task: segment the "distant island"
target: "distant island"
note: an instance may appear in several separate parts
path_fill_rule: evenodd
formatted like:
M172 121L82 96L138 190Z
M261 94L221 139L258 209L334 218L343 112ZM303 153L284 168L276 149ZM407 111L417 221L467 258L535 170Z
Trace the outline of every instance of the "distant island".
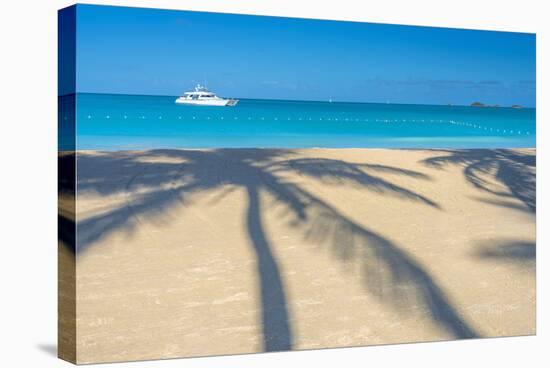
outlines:
M470 106L475 107L493 107L497 108L501 106L497 104L491 105L490 105L477 101L470 104ZM524 107L520 105L512 105L511 108L515 108L519 109Z

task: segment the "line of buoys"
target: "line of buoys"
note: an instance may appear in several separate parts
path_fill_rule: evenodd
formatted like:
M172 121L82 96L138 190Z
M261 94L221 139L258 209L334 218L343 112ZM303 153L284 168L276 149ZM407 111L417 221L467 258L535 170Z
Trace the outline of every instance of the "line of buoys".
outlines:
M486 131L508 134L526 135L530 135L530 131L525 131L509 129L503 129L490 127L476 123L465 122L463 121L436 119L382 119L378 118L376 119L344 117L319 117L319 122L324 120L328 121L351 122L370 122L370 121L382 123L448 123L448 124L474 128ZM299 121L308 120L306 121L311 121L315 118L309 117L287 117L288 122L296 118ZM191 119L196 120L202 118L208 120L212 120L211 116L202 117L192 116ZM220 116L219 120L231 119L231 117ZM111 119L112 115L105 115L105 119ZM129 115L122 115L123 119L129 119ZM144 120L148 118L144 115L138 117ZM86 119L93 119L92 115L87 115ZM278 121L280 117L273 117L273 121ZM180 116L177 117L180 121L186 117ZM238 120L239 116L233 116L233 120ZM157 119L162 120L164 116L160 115ZM266 120L266 117L260 117L259 120ZM254 118L248 115L247 119L251 120ZM66 120L69 118L65 115L62 119Z

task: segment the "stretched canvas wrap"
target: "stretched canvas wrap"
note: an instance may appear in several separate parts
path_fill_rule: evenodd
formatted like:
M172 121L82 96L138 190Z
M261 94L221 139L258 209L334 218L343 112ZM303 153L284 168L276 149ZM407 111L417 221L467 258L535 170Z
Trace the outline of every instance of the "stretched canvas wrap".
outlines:
M373 345L536 334L535 239L536 184L535 35L531 34L105 6L77 5L59 11L59 356L76 364Z

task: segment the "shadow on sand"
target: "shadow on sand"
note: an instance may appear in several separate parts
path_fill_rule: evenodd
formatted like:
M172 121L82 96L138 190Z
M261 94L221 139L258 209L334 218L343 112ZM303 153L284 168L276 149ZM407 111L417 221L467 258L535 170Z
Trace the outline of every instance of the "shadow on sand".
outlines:
M405 251L383 236L349 218L325 201L294 182L283 179L285 173L295 173L328 183L357 185L366 190L415 202L440 212L440 206L432 200L411 190L390 182L376 174L388 172L420 180L431 180L424 173L387 166L351 163L332 159L292 159L292 150L248 149L220 150L157 150L142 152L120 152L78 156L78 193L92 192L103 196L132 192L132 199L111 211L78 222L78 252L84 252L96 242L115 230L133 231L139 222L138 217L161 216L170 207L190 205L195 194L216 190L225 190L216 200L221 202L226 194L237 188L245 189L248 199L246 221L251 246L256 255L259 295L262 311L264 351L290 350L293 346L293 334L284 283L263 224L263 215L266 210L262 206L260 194L267 193L286 209L282 219L290 226L301 231L305 240L325 245L340 259L352 259L361 265L366 290L403 313L408 313L407 302L412 300L423 305L434 322L455 338L477 337L478 333L461 317L451 304L445 293L428 272Z
M519 209L517 201L523 203L525 209L532 213L536 213L536 156L534 152L522 152L517 150L503 149L472 149L468 150L440 150L436 152L445 154L425 159L423 163L432 167L443 168L448 165L462 165L465 178L478 189L495 195L496 199L490 201L484 200L488 203L515 209ZM501 185L495 185L494 181L496 182Z
M491 259L525 265L534 265L536 260L536 245L534 242L507 240L501 241L493 241L481 243L478 251L476 255L484 259Z
M76 169L76 160L74 150L58 153L58 235L60 243L74 253L76 245L75 232L75 191Z

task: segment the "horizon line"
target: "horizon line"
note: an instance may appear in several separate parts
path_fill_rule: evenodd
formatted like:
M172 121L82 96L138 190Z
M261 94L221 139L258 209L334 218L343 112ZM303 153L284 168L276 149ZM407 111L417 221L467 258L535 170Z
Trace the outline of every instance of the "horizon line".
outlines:
M310 102L333 103L362 104L400 105L432 106L463 107L490 108L513 108L513 106L519 106L523 109L536 109L536 105L532 106L517 104L506 105L498 104L489 104L479 101L473 101L470 105L448 103L446 104L424 103L390 102L349 101L331 100L305 100L291 99L267 98L233 97L236 99L247 100L268 100L275 101L298 102ZM150 94L145 94L141 93L133 94L114 92L99 92L77 91L76 92L60 95L58 97L81 94L92 94L115 95L141 96L154 97L178 97L178 95ZM472 104L476 103L481 102L484 106L472 106Z

